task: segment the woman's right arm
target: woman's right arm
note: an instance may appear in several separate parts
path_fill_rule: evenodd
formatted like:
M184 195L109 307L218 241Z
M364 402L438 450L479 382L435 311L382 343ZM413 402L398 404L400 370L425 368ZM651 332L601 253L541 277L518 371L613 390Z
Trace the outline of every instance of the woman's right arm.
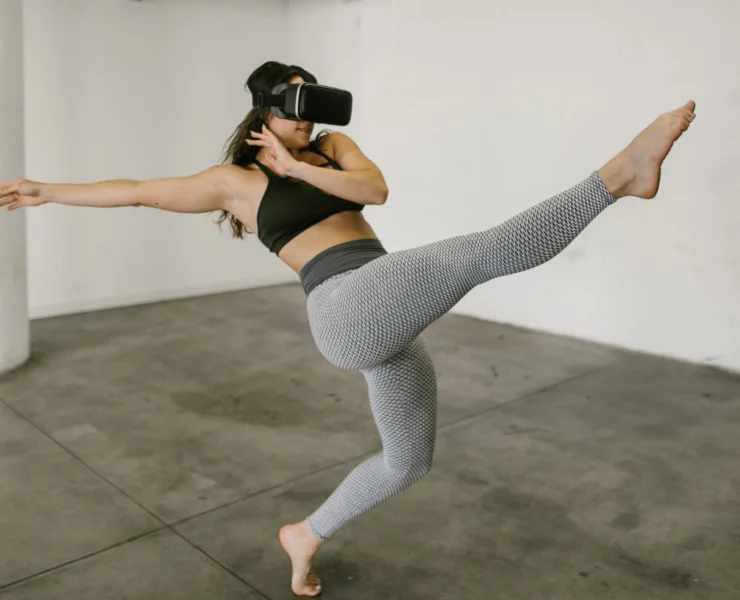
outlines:
M234 200L243 195L245 179L249 176L244 170L231 164L210 168L194 175L174 178L161 178L141 181L133 180L112 180L83 184L46 184L24 180L13 182L0 187L0 206L17 202L18 206L10 206L11 210L24 205L32 206L47 202L77 206L104 207L145 206L169 211L187 213L202 213L229 209Z

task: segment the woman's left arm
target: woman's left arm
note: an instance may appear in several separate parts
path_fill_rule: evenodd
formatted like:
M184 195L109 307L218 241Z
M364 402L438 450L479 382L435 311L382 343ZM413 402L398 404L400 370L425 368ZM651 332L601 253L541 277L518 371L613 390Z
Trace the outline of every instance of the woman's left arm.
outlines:
M335 132L329 135L327 139L332 145L334 160L341 166L342 170L314 166L297 160L290 170L289 176L302 180L328 193L347 200L362 204L383 205L388 197L388 188L382 173L375 163L364 154L353 140L343 133Z

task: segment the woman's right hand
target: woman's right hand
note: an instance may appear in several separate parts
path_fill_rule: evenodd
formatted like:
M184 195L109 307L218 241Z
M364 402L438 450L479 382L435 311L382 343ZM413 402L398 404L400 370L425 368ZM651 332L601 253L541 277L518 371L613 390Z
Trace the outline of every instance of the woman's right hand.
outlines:
M47 201L40 199L41 183L31 181L24 179L20 179L1 185L0 186L0 207L7 206L10 211L23 207L31 207L43 205Z

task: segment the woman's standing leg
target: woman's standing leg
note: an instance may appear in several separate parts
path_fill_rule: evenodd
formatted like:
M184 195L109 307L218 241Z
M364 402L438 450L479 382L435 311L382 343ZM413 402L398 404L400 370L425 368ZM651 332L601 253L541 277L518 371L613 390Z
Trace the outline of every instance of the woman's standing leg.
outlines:
M355 468L324 503L306 521L318 539L324 541L348 523L424 477L431 469L435 447L437 407L437 384L434 364L421 336L386 362L363 371L367 383L370 403L383 446L382 451L366 460Z
M431 468L435 446L437 418L437 386L435 369L430 355L422 338L418 338L385 363L363 371L366 380L372 412L382 440L382 451L368 458L350 472L326 501L303 522L283 527L280 532L280 540L291 559L293 567L292 586L294 593L302 595L317 595L318 578L311 571L311 560L320 545L345 525L411 485L426 475Z

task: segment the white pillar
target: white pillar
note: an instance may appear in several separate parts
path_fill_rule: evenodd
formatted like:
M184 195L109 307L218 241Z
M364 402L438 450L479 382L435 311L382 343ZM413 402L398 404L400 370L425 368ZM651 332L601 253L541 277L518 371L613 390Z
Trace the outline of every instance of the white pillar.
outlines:
M27 293L26 232L25 209L9 212L4 206L0 211L0 373L8 371L26 362L30 353L30 334ZM22 30L22 0L0 0L0 183L24 177L23 77Z

